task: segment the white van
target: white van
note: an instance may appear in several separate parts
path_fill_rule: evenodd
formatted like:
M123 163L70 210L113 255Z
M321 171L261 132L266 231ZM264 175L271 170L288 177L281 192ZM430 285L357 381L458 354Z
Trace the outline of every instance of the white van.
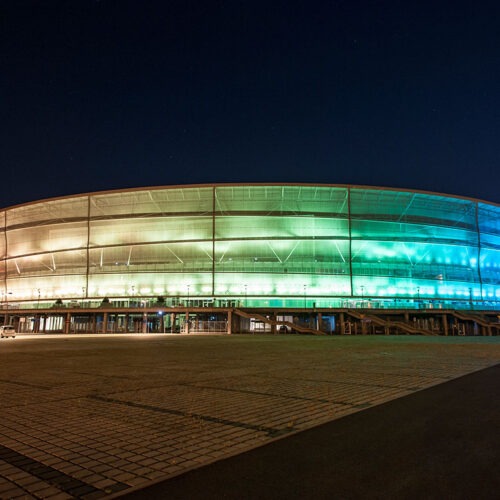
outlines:
M13 325L3 325L5 326L0 326L0 338L9 337L15 338L16 332L16 331Z

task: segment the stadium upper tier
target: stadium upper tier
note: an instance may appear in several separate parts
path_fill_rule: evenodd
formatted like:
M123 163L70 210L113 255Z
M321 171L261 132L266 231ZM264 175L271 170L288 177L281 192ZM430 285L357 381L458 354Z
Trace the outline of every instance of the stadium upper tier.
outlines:
M492 203L434 193L360 186L279 184L216 184L212 185L166 186L99 192L38 201L1 210L0 243L3 302L27 303L57 300L97 300L107 297L114 300L162 296L168 304L180 300L234 301L257 307L344 307L367 301L373 306L407 307L414 302L438 306L499 308L500 300L500 206Z

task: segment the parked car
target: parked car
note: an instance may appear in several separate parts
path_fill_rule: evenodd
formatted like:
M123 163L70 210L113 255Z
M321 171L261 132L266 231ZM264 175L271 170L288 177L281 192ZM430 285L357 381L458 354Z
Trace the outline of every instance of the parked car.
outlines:
M9 337L15 338L16 332L16 331L13 325L3 325L5 326L0 326L0 338Z

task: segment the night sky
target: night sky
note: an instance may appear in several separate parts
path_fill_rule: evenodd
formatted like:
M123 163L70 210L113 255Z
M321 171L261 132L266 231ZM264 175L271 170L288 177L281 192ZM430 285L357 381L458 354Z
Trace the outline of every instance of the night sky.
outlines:
M371 185L420 189L500 201L500 2L387 1L203 0L0 0L0 118L1 207L49 197L101 190L158 185L222 182L296 182Z

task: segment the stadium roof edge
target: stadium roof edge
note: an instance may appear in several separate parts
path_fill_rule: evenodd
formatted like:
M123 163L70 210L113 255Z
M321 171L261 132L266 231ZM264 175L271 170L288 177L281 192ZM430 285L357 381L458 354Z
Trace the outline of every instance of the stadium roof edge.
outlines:
M125 188L119 188L78 193L39 199L0 208L0 212L6 211L20 207L46 202L66 199L99 195L145 191L152 191L168 189L209 188L240 186L262 186L292 186L345 188L377 190L383 191L404 192L457 199L485 204L500 207L500 203L476 198L439 192L417 189L355 184L305 183L293 182L295 183L283 182L246 182L242 183L234 182L228 182L226 183L206 183L184 184L144 186Z

